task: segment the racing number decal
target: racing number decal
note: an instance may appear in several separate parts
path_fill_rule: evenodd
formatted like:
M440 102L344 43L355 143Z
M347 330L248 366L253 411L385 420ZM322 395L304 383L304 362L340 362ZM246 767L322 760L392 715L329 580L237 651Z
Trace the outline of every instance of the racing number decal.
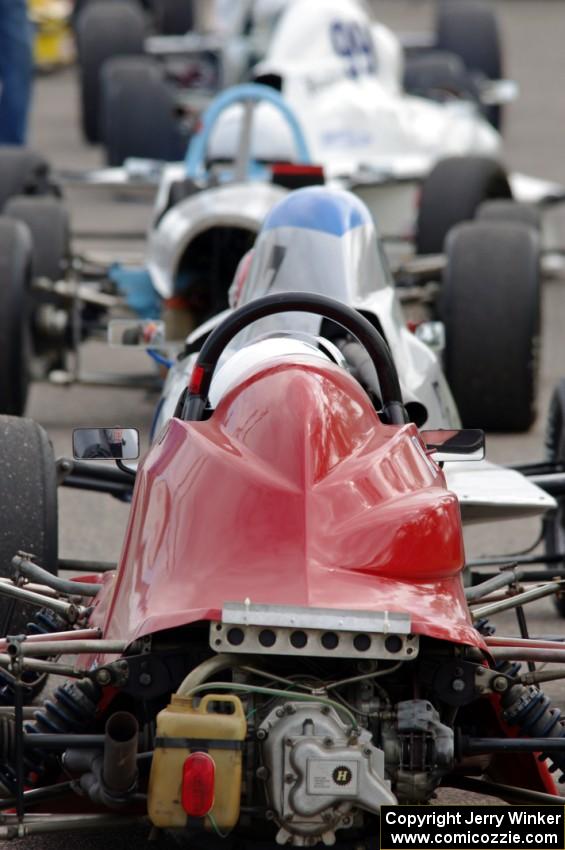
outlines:
M356 22L338 21L333 22L330 27L330 40L335 53L346 60L347 66L346 75L354 79L365 74L374 75L377 71L377 60L373 38L369 27Z

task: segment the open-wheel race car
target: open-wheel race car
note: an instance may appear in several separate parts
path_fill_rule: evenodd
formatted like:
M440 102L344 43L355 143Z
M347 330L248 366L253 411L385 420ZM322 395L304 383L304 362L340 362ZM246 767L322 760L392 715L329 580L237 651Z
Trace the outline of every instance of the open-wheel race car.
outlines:
M5 327L0 339L0 411L13 414L24 412L29 378L156 386L156 376L88 375L81 365L81 343L89 337L105 336L109 315L131 310L143 320L166 316L177 340L227 306L227 291L240 259L251 246L270 209L292 187L313 181L351 190L366 203L377 224L382 244L394 257L393 272L408 318L440 320L445 328L445 371L464 424L502 430L526 430L535 417L535 379L539 339L539 267L545 255L538 208L522 201L557 201L563 195L561 187L506 173L499 160L497 133L469 101L441 104L399 92L399 69L391 73L391 43L357 2L342 3L291 3L281 16L259 74L262 85L249 84L223 93L203 115L201 130L193 135L185 163L158 168L146 163L119 175L112 169L86 178L88 183L143 193L146 178L152 174L159 186L144 268L129 268L76 254L71 250L68 215L60 198L37 196L42 190L26 182L30 155L22 153L23 170L0 150L0 251L9 285L0 290L0 319ZM453 10L446 4L440 29L454 33ZM473 364L468 359L469 344L481 338ZM303 61L296 63L296 38L304 42ZM432 331L429 342L441 348L441 328L437 339ZM438 56L412 57L430 64ZM480 422L475 418L480 401L483 410Z
M0 235L11 284L2 293L6 331L2 344L5 350L0 378L0 407L5 413L23 413L29 373L65 382L82 381L128 382L129 378L85 375L80 359L81 341L95 335L105 337L109 318L118 310L136 313L142 320L164 317L169 339L182 345L188 333L228 308L228 290L242 256L250 249L269 214L295 186L324 182L323 170L312 164L306 140L293 114L279 94L268 87L254 85L227 91L211 106L189 148L186 167L179 173L175 166L165 173L156 201L154 224L149 234L145 267L107 266L70 253L68 217L59 198L23 196L8 199L0 223ZM404 319L435 320L435 327L426 322L417 331L441 350L445 331L445 371L465 424L503 430L527 430L535 414L535 383L539 329L540 257L539 229L521 206L505 201L492 220L493 204L483 205L481 219L452 227L442 257L412 258L395 265L396 298L393 293L383 253L386 241L377 238L367 207L350 195L349 203L355 210L353 226L364 226L378 260L378 268L366 267L364 282L356 281L354 264L347 273L357 291L355 306L371 311L377 324L386 325L394 357L403 355L393 340L403 338ZM266 104L279 113L289 128L293 151L278 151L285 161L265 163L254 158L250 135L255 108ZM249 119L232 162L210 164L215 128L225 114L243 102L249 106ZM318 254L316 215L322 218L332 207L335 189L343 191L342 181L332 181L333 189L319 189L319 200L309 209L310 225L299 225L311 241L311 254ZM426 384L415 373L425 372L429 358L420 346L413 371L400 369L406 381ZM337 285L318 276L317 291L331 293ZM468 358L469 345L481 338L473 365ZM35 357L30 360L27 337L31 337ZM404 317L397 301L399 297L407 309ZM350 295L342 289L339 295L349 303ZM344 254L341 263L356 262ZM286 226L295 227L291 212ZM379 235L379 215L373 211ZM27 311L32 287L32 310Z
M257 64L284 61L294 76L301 73L307 81L306 95L316 107L319 96L330 88L338 114L347 108L347 91L339 86L342 77L360 81L353 125L342 125L342 131L356 134L356 147L371 117L385 122L388 136L392 124L386 112L409 110L411 104L435 102L423 117L439 127L446 116L462 124L470 117L479 136L488 120L500 129L502 104L514 95L515 85L503 79L503 49L494 12L480 0L438 1L434 33L399 36L367 14L367 4L359 2L321 3L317 0L246 0L219 2L204 0L153 0L155 28L166 35L148 35L147 19L139 4L109 0L86 0L79 12L76 29L79 65L81 116L85 139L103 144L109 165L119 165L130 156L168 160L180 157L183 144L194 129L202 104L220 89L255 78ZM331 38L329 51L323 41L327 29ZM416 141L420 134L416 127L407 130ZM279 83L280 67L275 68L273 82ZM372 77L377 86L364 85L366 77Z
M176 411L135 472L124 463L135 456L132 433L113 428L74 434L77 455L113 457L135 480L130 517L118 568L76 563L74 578L57 577L24 551L14 552L11 576L1 581L3 700L0 746L0 837L13 838L89 826L111 829L142 821L174 834L187 846L268 846L269 841L296 846L372 846L381 805L427 802L440 786L477 790L511 802L562 802L547 764L564 768L565 726L538 683L565 676L562 669L523 671L518 661L564 661L562 642L493 636L487 617L561 590L553 580L516 594L517 573L510 569L465 589L461 508L442 471L442 462L482 455L482 432L450 430L421 432L409 421L395 367L383 337L369 320L334 299L309 293L276 293L259 298L230 314L206 339ZM241 362L222 379L221 355L234 337L254 322L285 312L313 313L343 327L365 349L381 388L378 402L312 336L272 335L253 344L261 356ZM37 521L18 537L25 544L45 523L48 454L41 430L27 420L1 419L3 446L26 439L26 462L45 480L35 488L22 475L16 493L28 486L28 508ZM27 704L49 673L65 680L33 708ZM40 610L24 634L22 622L31 607Z

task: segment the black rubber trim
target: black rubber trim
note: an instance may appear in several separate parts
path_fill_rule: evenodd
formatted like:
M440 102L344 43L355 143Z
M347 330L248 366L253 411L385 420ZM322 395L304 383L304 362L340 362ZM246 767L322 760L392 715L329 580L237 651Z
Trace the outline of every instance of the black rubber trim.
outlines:
M243 741L239 741L208 739L180 738L171 738L157 737L155 740L155 748L180 749L188 749L196 751L206 751L210 749L232 750L243 751Z
M329 297L311 293L295 293L291 292L267 295L241 307L222 321L213 331L203 344L193 372L203 372L198 392L188 392L183 409L181 418L191 421L201 421L213 374L221 354L232 339L244 328L263 317L284 312L308 312L323 316L340 325L357 339L366 349L376 369L381 390L383 405L382 416L387 423L402 425L409 421L403 405L399 378L389 349L385 341L373 325L357 311Z

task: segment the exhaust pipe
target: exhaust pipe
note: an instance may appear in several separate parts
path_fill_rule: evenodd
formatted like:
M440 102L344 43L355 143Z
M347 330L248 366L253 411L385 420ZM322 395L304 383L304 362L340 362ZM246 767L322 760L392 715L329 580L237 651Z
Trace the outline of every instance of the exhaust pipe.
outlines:
M65 753L64 763L67 768L75 771L88 770L80 777L80 785L93 802L115 809L127 803L137 784L137 762L139 731L138 722L130 712L120 711L112 715L106 722L103 751L69 750Z
M139 729L137 719L129 712L121 711L112 715L106 723L102 773L102 786L105 792L113 797L121 797L126 795L134 789L137 779L137 760Z

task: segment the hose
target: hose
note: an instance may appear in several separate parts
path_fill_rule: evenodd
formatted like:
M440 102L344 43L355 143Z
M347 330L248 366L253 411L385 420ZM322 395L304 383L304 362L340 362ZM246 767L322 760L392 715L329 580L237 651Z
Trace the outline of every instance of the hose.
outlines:
M192 688L188 691L184 691L181 695L189 697L206 690L224 690L247 693L253 693L270 696L280 697L288 700L290 698L300 701L307 702L313 702L331 707L343 716L344 714L354 730L358 730L359 726L357 721L353 713L341 703L334 700L300 692L288 691L238 683L210 682Z

